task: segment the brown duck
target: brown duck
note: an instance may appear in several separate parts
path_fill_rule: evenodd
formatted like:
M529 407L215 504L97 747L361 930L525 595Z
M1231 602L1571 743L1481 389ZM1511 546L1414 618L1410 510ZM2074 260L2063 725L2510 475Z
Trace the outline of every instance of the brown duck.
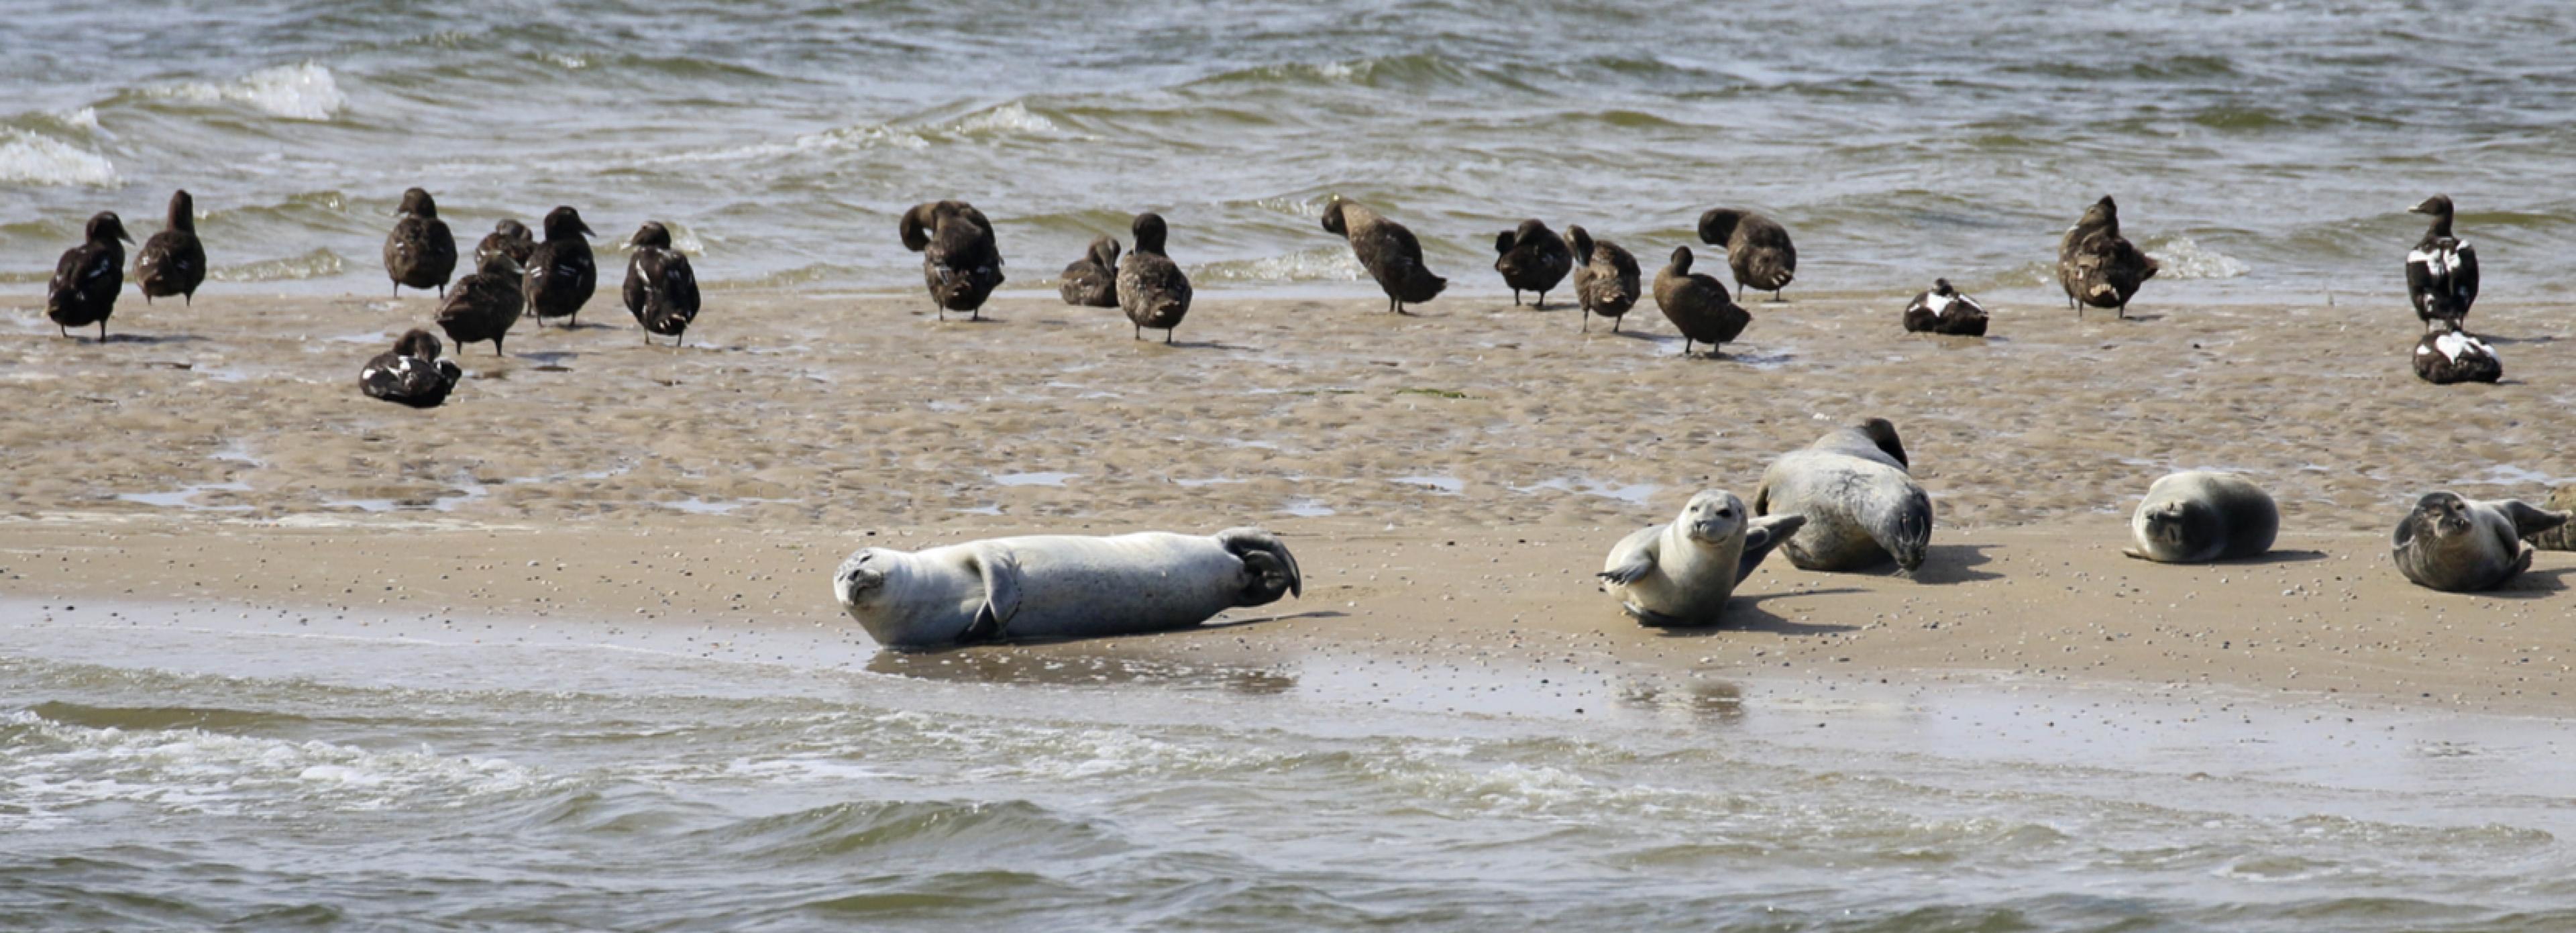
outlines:
M1725 250L1730 268L1736 280L1738 299L1745 287L1773 292L1773 301L1781 301L1779 292L1794 279L1797 260L1796 250L1786 229L1765 216L1743 209L1719 208L1702 213L1697 229L1703 242Z
M1703 342L1720 346L1741 334L1751 321L1750 314L1732 301L1726 285L1710 275L1691 273L1694 258L1688 246L1675 248L1669 265L1656 276L1654 294L1661 311L1685 337L1684 356L1689 355L1694 343Z
M2062 239L2058 273L2063 289L2081 318L2083 306L2118 309L2119 316L2125 319L2125 306L2144 283L2158 272L2160 264L2121 235L2115 201L2107 195L2089 208Z
M1613 241L1592 239L1584 228L1578 225L1568 227L1568 237L1572 240L1575 258L1581 263L1574 271L1574 280L1585 333L1591 316L1598 315L1613 319L1613 333L1618 331L1624 315L1633 308L1641 296L1641 270L1633 256Z
M1403 314L1405 305L1430 301L1445 289L1446 279L1430 272L1424 264L1421 246L1410 230L1365 206L1337 195L1326 206L1322 220L1323 230L1345 236L1359 261L1389 297L1391 312Z

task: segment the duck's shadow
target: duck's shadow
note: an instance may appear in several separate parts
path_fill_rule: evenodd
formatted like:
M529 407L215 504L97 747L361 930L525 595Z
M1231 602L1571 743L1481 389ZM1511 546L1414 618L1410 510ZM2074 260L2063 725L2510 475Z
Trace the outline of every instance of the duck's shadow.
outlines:
M2556 342L2558 338L2554 335L2546 335L2535 337L2508 337L2489 334L2477 335L2482 340L2491 344L2547 344Z
M1210 350L1221 352L1251 352L1254 348L1242 345L1229 344L1214 340L1202 341L1176 341L1167 343L1156 341L1131 341L1136 343L1153 345L1174 349Z
M541 367L560 367L567 361L576 359L582 354L575 351L540 351L517 354L515 358L538 364Z
M94 344L104 342L150 345L203 342L204 338L193 334L153 334L111 333L102 340L93 338L90 342Z

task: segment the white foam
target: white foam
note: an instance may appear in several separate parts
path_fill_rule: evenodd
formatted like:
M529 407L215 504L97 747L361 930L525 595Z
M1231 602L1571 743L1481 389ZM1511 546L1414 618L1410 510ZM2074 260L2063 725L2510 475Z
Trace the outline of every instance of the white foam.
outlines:
M219 85L197 82L174 85L153 91L156 95L194 101L244 103L277 117L313 121L326 121L346 107L347 99L337 86L335 75L326 67L308 62L302 64L259 69L231 82Z
M947 129L962 134L1023 134L1040 135L1058 133L1060 128L1046 117L1031 113L1021 102L1013 101L987 111L966 116L949 124Z
M236 812L286 788L303 798L350 809L375 809L422 796L484 795L516 791L538 783L537 775L507 760L436 755L425 748L417 752L375 751L323 741L299 741L208 732L200 729L129 730L65 725L24 710L0 718L0 732L12 733L11 754L0 760L0 786L9 786L20 802L54 808L117 802L184 812Z
M1194 282L1267 282L1358 281L1366 278L1366 270L1347 246L1338 244L1311 248L1288 254L1249 260L1227 260L1188 267L1188 274Z
M2249 273L2251 268L2247 263L2214 250L2203 247L2188 237L2174 237L2149 250L2149 255L2161 264L2160 277L2170 279L2219 279L2240 277Z
M119 178L114 164L104 156L49 137L21 130L9 129L0 138L0 182L39 185L81 185L111 187L119 183Z

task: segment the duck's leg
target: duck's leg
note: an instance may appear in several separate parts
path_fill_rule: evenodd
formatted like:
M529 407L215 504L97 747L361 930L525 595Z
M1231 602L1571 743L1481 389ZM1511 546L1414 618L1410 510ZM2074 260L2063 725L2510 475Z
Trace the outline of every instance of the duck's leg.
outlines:
M1517 307L1522 305L1521 294L1521 290L1515 287L1514 292L1514 305Z
M1166 345L1169 346L1173 344L1175 328L1166 328Z

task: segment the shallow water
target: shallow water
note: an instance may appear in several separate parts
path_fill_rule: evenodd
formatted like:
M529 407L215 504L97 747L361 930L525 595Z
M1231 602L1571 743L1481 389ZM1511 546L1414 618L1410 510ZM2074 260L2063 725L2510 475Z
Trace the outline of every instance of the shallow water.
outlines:
M877 658L847 631L770 632L256 610L0 603L0 911L10 929L329 925L375 928L945 929L1029 927L1150 929L2337 930L2563 930L2575 923L2576 761L2566 726L2539 721L2276 707L2197 690L2076 693L2000 684L1912 688L1608 677L1582 663L1456 668L1324 651L1253 667L1204 663L1179 638L1125 642L1119 651L997 651Z
M2042 286L2057 235L2093 197L2116 192L2132 233L2168 264L2146 300L2261 295L2402 295L2399 259L2422 226L2403 209L2437 190L2458 198L2497 295L2546 293L2576 224L2576 203L2554 184L2576 139L2576 74L2562 66L2576 7L2537 0L2142 1L2073 6L2014 0L1769 5L1454 3L1057 4L1040 14L997 2L405 3L246 0L218 16L166 2L14 4L0 33L0 77L14 93L0 120L0 268L11 282L40 282L91 212L113 208L148 234L174 186L195 192L219 284L379 290L379 246L403 187L427 186L468 244L504 215L530 221L557 202L578 205L606 240L661 218L710 281L834 288L918 288L917 260L894 242L895 216L925 198L966 196L996 218L1015 288L1044 290L1089 239L1152 207L1172 221L1174 253L1206 288L1348 287L1359 269L1315 219L1331 192L1367 199L1412 224L1459 287L1492 293L1491 237L1522 216L1586 225L1657 265L1708 205L1751 204L1785 219L1802 242L1801 288L1912 290L1943 274L1976 291Z

